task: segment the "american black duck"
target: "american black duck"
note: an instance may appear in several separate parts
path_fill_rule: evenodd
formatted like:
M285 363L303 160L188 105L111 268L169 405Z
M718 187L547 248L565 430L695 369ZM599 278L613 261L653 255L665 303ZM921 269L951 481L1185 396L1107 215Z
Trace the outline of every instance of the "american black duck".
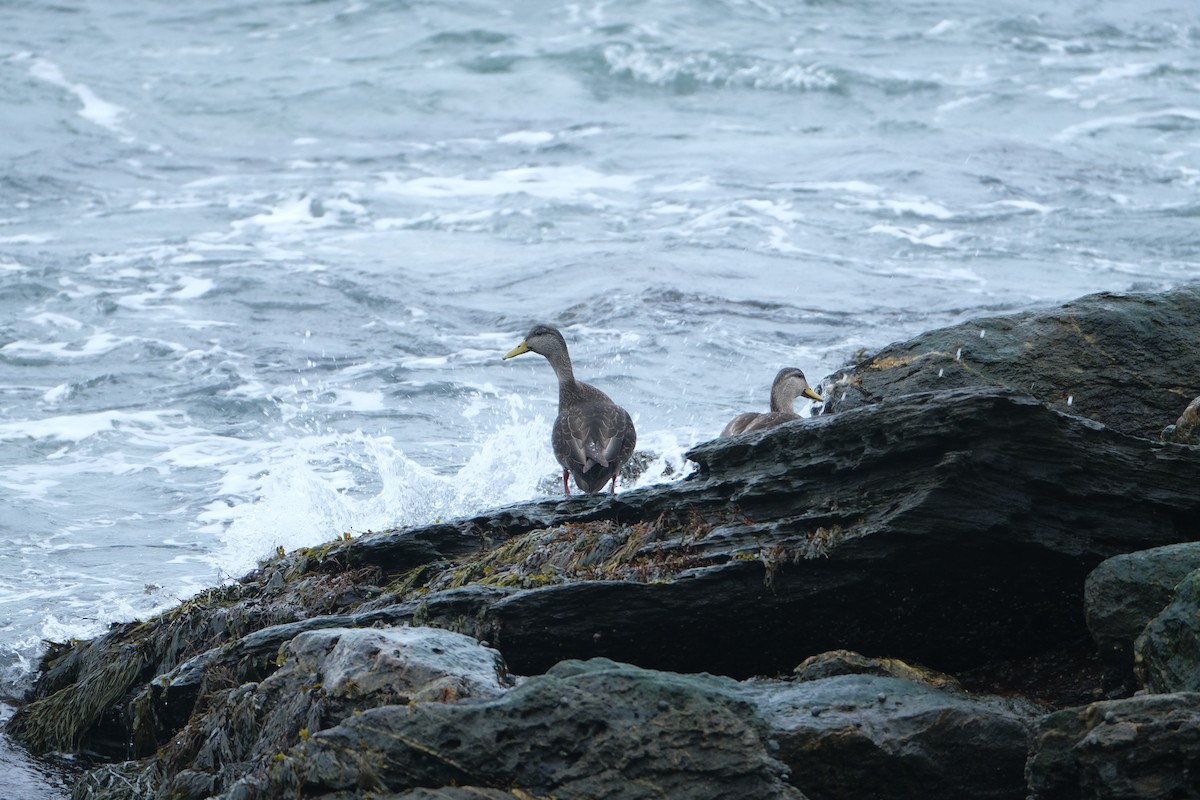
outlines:
M802 371L793 367L785 367L778 372L772 384L770 406L770 411L765 413L747 412L740 414L730 421L721 432L721 436L729 436L771 427L800 418L794 409L794 402L797 397L804 396L819 402L824 402L822 397L810 387Z
M601 390L587 383L576 380L565 340L558 329L545 325L535 325L519 344L503 357L507 359L529 352L540 354L549 361L558 379L559 389L559 410L552 429L551 441L554 455L563 469L564 494L570 494L568 475L573 476L577 487L587 493L599 492L608 484L614 493L617 472L633 453L636 443L636 432L630 415Z

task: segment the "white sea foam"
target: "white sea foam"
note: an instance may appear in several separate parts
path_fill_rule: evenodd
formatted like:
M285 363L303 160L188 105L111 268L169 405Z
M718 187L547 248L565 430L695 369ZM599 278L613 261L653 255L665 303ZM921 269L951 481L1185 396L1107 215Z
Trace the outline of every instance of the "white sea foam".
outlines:
M31 322L47 326L56 327L71 330L81 330L85 325L80 321L66 315L49 312L42 312L29 318Z
M987 284L987 280L973 269L963 266L952 268L920 262L908 262L895 264L885 267L877 267L871 270L875 274L913 278L924 281L948 283L962 286L964 289L977 290L981 289Z
M201 297L213 289L215 285L215 281L207 278L200 278L188 276L180 276L178 283L180 288L173 292L172 296L177 299L193 299Z
M777 223L783 222L790 227L803 218L802 214L793 210L790 203L756 199L744 199L731 203L723 203L707 208L676 224L677 228L685 235L692 238L707 238L723 241L731 231L738 228L758 230L765 235L764 247L775 252L796 252L796 248L790 243L788 230Z
M236 231L244 232L250 229L268 230L277 234L302 234L313 229L326 228L345 225L354 220L367 218L367 210L359 203L346 197L321 199L307 195L299 195L278 203L266 211L231 223L231 227Z
M54 237L49 234L18 234L13 236L0 237L0 244L45 244L54 241Z
M74 387L70 384L60 384L45 391L42 396L42 402L48 405L58 405L70 396L74 392Z
M10 441L26 439L78 442L102 433L120 430L127 433L136 428L158 428L183 417L181 412L171 410L151 411L124 411L109 410L88 413L0 423L0 441Z
M546 199L567 199L602 191L628 192L642 179L637 176L602 173L583 166L573 165L550 167L523 167L498 171L480 179L463 176L439 177L422 177L403 180L394 175L387 175L382 190L392 194L436 198L480 196L496 197L511 194L525 194Z
M376 219L372 224L375 229L383 231L401 229L431 229L467 232L480 232L489 230L496 215L491 208L470 211L443 213L426 212L416 217L396 217Z
M128 336L118 336L106 331L98 331L81 342L35 342L24 340L15 340L0 348L0 356L15 358L44 358L66 360L72 360L90 358L110 352L131 343L139 341L138 337Z
M914 227L905 227L881 224L877 224L869 227L868 232L883 234L906 240L912 243L935 248L944 248L952 245L959 235L955 231L938 230L924 224L920 224Z
M504 144L537 145L546 143L555 140L555 134L545 131L516 131L499 136L497 141Z
M689 473L694 465L687 461L684 454L690 448L682 443L679 431L652 430L639 433L638 449L653 454L652 459L630 488L640 488L681 479Z
M989 205L996 207L1006 207L1024 211L1042 214L1048 214L1052 213L1057 209L1031 200L1003 200L995 202Z
M611 44L604 49L604 57L613 75L626 75L638 81L656 85L666 85L682 80L692 80L705 84L775 90L801 90L828 89L837 86L837 78L819 63L790 63L760 59L735 58L723 53L682 53L672 50L651 50L637 44Z
M1200 109L1174 107L1174 108L1123 115L1117 115L1098 118L1064 128L1052 138L1056 141L1067 142L1086 136L1090 136L1114 128L1123 128L1139 126L1152 122L1158 122L1168 120L1187 120L1193 122L1200 121Z
M203 208L211 205L211 200L198 197L186 197L160 198L156 196L136 201L130 206L131 210L142 211L175 210L184 209Z
M677 183L668 184L656 188L655 192L662 193L691 192L701 192L710 190L712 187L712 181L706 176L704 176Z
M847 192L854 194L879 195L885 192L884 188L879 185L859 180L847 180L845 181L816 181L794 182L772 184L771 188L784 190L820 192L828 191Z
M321 544L341 532L376 530L462 516L531 497L539 480L557 469L544 438L549 424L540 418L506 425L486 437L465 465L452 475L442 475L408 457L390 437L356 433L307 438L268 453L270 464L225 480L227 499L212 503L198 520L219 534L224 544L211 560L230 575L239 575L277 547L291 548Z
M986 101L990 101L994 96L990 94L977 94L979 95L964 96L940 105L936 109L939 114L954 110Z
M1078 76L1073 79L1074 83L1088 86L1092 85L1126 80L1132 78L1140 78L1150 75L1161 67L1157 63L1138 63L1106 66L1096 73L1089 75Z
M940 203L924 198L902 196L880 200L864 200L858 201L861 207L870 210L888 211L897 216L912 216L940 220L954 219L958 215Z
M47 478L40 478L11 473L0 479L0 486L15 494L25 495L27 499L44 500L49 496L51 490L60 485L60 481Z
M780 253L798 253L803 251L791 243L790 236L788 232L783 228L778 226L771 226L766 229L768 236L768 240L763 246L768 250Z
M43 58L36 58L30 63L29 72L33 77L64 89L74 95L82 103L78 114L97 125L115 132L123 132L120 122L128 113L123 107L100 98L88 86L68 80L58 65Z
M748 199L741 202L743 207L754 212L775 220L786 223L793 223L801 219L803 215L791 209L790 203L782 202L782 203L766 199Z
M162 282L153 283L148 286L148 291L115 297L114 302L123 307L139 311L153 310L175 314L183 314L183 308L173 303L175 301L199 299L210 291L216 285L212 279L183 275L175 277L170 283Z
M340 388L333 391L334 399L328 404L333 407L357 412L366 413L388 410L389 406L383 393L378 391L359 391Z
M956 31L963 27L963 23L955 20L943 19L926 31L925 35L931 37L937 37L949 32Z

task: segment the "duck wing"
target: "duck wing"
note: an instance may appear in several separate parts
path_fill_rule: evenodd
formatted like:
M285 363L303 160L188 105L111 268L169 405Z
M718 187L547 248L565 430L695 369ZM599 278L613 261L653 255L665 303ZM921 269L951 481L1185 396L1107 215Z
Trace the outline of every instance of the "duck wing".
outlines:
M725 426L720 435L721 437L736 435L745 432L752 423L763 414L756 412L745 412L736 416Z
M552 446L557 460L566 469L570 470L581 490L592 493L602 490L632 453L636 444L636 432L630 415L622 408L611 402L583 402L562 407L552 430Z
M739 415L729 422L720 436L728 436L770 428L800 418L798 414L782 412L769 412L765 413L747 412Z

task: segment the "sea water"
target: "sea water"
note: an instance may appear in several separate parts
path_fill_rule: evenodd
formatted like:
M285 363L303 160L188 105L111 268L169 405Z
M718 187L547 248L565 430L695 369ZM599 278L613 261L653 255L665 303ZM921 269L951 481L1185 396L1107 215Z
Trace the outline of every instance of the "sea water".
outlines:
M631 410L652 463L637 485L679 479L688 447L715 435L735 412L765 408L770 379L782 365L800 366L815 384L857 352L971 317L1059 303L1092 291L1167 288L1199 277L1200 23L1192 0L1038 3L725 0L497 3L347 0L166 3L67 1L4 5L0 43L0 655L0 694L19 696L46 641L96 635L113 621L141 618L252 568L263 556L340 536L470 514L555 491L548 433L557 402L551 369L538 355L500 360L536 321L562 327L581 378L594 382ZM0 741L0 783L12 797L60 798L61 785Z

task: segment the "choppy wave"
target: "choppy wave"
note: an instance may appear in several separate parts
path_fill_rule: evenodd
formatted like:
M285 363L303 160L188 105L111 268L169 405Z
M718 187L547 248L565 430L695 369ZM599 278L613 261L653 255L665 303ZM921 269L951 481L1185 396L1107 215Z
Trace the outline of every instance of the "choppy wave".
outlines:
M603 59L612 75L651 85L668 87L679 92L693 91L702 86L781 91L835 90L839 83L832 71L817 62L780 62L772 60L751 58L732 52L715 52L681 53L672 48L654 48L638 44L614 43L603 48Z

